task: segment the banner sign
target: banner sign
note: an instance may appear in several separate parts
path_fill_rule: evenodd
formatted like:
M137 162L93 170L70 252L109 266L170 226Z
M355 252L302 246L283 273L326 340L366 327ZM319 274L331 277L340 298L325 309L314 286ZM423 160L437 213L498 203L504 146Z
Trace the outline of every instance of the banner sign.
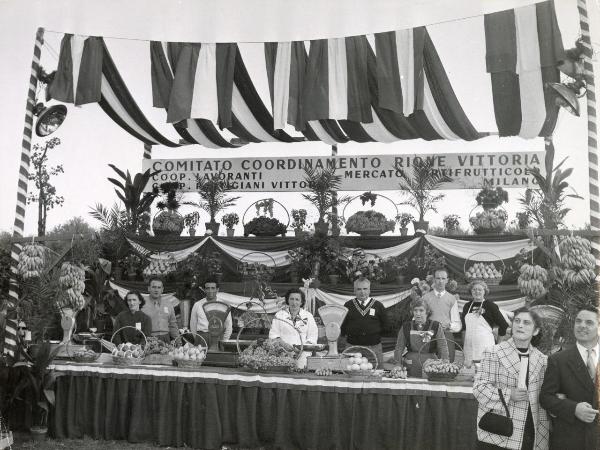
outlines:
M528 169L538 167L544 175L544 151L525 151L527 152L399 155L350 155L323 157L290 156L284 157L178 159L143 159L142 170L162 171L151 179L145 190L149 191L154 187L166 182L179 182L181 190L195 191L198 177L212 177L217 175L229 184L233 191L250 192L308 191L304 169L336 167L336 174L343 176L340 191L366 191L397 190L402 172L411 175L413 162L424 158L433 160L433 170L441 171L451 177L453 181L442 185L442 189L480 189L484 186L511 188L535 187L534 180Z

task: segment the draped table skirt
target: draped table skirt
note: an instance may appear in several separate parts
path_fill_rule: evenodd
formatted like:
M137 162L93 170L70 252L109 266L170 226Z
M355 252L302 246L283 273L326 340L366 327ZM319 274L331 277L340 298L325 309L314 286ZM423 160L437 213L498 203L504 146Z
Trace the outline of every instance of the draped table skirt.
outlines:
M349 380L343 377L325 378L302 374L292 375L253 374L227 369L203 368L188 370L154 366L124 368L104 365L84 365L61 363L54 366L62 375L57 379L55 412L52 423L54 436L58 438L81 438L85 435L95 439L147 442L167 446L187 446L216 450L227 444L248 447L271 445L280 448L319 449L460 449L473 448L476 437L476 404L470 385L431 383L421 380L369 382Z

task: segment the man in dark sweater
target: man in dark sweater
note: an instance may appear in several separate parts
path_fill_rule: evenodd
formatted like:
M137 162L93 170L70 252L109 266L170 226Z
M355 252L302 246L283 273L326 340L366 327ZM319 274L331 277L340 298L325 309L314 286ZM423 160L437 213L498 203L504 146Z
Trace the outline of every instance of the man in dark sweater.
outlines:
M366 278L359 278L354 283L354 292L357 297L349 301L343 305L349 310L341 327L341 335L346 337L347 344L363 346L369 348L376 354L379 368L383 368L383 353L381 341L381 333L385 329L387 322L386 311L381 303L370 297L370 281Z

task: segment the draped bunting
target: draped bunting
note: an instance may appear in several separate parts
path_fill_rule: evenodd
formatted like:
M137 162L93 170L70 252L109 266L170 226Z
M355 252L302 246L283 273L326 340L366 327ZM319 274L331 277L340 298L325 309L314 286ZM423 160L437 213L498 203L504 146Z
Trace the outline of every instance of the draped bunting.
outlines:
M432 246L443 252L463 259L467 259L477 254L476 261L481 261L485 262L513 258L523 249L527 251L531 251L535 248L529 239L523 239L506 242L477 242L426 235L425 238Z
M518 135L525 138L550 135L556 123L558 110L552 99L552 94L544 89L544 83L559 81L558 65L564 58L564 51L552 0L536 4L486 15L484 19L485 29L487 70L491 77L495 115L500 136L509 136Z

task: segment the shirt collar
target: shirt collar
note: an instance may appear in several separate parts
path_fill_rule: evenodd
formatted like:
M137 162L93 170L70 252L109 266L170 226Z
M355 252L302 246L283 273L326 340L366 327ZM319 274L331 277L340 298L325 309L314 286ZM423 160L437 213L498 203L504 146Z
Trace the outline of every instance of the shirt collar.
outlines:
M587 365L588 351L588 349L582 345L577 342L576 346L585 364ZM598 363L600 347L600 341L598 341L594 347L590 348L594 350L594 357L595 359L597 365Z
M440 291L438 291L434 289L434 294L439 297L443 296L446 292L446 290Z

